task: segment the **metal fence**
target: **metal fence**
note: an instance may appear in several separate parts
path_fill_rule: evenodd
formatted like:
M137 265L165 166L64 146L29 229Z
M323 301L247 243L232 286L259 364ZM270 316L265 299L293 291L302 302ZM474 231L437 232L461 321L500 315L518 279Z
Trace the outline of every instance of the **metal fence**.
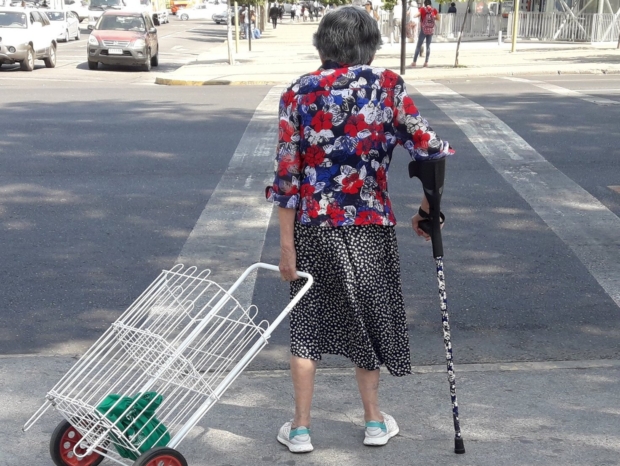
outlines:
M463 31L462 38L488 38L497 37L499 31L501 27L502 20L502 16L483 14L468 14ZM454 38L458 38L459 33L463 27L464 13L460 14L442 14L436 25L436 35L444 37L449 39Z
M575 14L571 12L551 12L547 13L529 12L520 12L519 17L517 38L536 39L550 41L597 42L610 42L617 41L620 33L620 12L615 14L608 13L598 14ZM500 15L476 14L468 14L463 31L463 38L474 39L496 38L501 30L507 36L512 36L513 13L508 18L504 18ZM457 40L462 26L465 13L459 14L442 14L436 24L435 36L450 40ZM400 35L400 16L391 16L389 11L380 11L379 26L383 36L398 43Z
M505 31L506 25L506 20L500 16L477 14L468 14L463 33L463 38L481 39L497 37L501 28ZM457 39L462 26L465 13L460 14L444 14L440 15L435 27L435 36L447 39ZM384 37L389 38L392 33L393 40L398 42L400 35L400 17L394 16L390 17L390 12L386 11L380 11L379 26Z
M616 41L620 32L620 15L607 13L601 14L578 14L562 12L539 13L533 12L519 12L517 37L553 41L598 42ZM508 22L507 35L512 37L512 12Z

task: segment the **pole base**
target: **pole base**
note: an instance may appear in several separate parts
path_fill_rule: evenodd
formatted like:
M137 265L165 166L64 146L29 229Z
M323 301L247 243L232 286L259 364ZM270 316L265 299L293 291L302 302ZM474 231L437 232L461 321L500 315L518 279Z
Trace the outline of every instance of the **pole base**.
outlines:
M454 452L457 454L464 454L465 452L464 442L462 438L455 438L455 447Z

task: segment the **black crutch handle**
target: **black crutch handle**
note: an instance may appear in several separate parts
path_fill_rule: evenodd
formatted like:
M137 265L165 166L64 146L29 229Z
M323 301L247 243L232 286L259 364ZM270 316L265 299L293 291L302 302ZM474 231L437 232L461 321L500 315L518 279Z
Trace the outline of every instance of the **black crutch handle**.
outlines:
M430 214L425 212L420 208L417 213L423 218L417 225L427 234L431 235L432 231L432 223ZM445 215L440 211L440 225L444 224L445 219Z
M441 213L440 207L444 184L445 172L445 158L424 161L412 161L409 165L409 176L419 178L422 183L424 193L430 205L429 220L430 225L424 221L419 224L421 229L431 236L434 258L443 257L443 246L441 232L441 224L445 218Z

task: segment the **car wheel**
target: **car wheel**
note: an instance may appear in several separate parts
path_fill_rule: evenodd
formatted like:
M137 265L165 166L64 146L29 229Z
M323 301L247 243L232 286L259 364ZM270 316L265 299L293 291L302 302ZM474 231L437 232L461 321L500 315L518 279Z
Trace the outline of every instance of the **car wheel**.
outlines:
M68 30L65 30L65 34L63 40L63 42L69 42L70 37L69 34Z
M158 54L158 52L156 55L152 57L150 61L151 65L155 67L159 65Z
M44 59L45 66L48 68L54 68L56 65L56 46L52 43L50 46L49 57L45 58Z
M186 14L182 14L180 17L181 20L185 21L189 19L189 16Z
M88 68L91 70L97 70L98 68L98 62L94 61L92 61L88 60Z
M26 57L20 64L21 70L26 71L32 71L34 68L34 52L31 46L28 46Z
M143 70L148 72L149 71L151 70L152 63L151 52L152 51L148 50L145 62L143 66Z
M81 38L81 32L79 27L78 25L77 31L75 36L75 40L80 40Z

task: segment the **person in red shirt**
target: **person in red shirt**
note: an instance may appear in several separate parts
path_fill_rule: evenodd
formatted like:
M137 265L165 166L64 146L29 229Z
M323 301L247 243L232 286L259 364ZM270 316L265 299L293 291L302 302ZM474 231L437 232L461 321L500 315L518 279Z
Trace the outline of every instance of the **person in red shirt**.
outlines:
M435 29L435 25L438 12L435 8L432 7L431 0L424 0L424 7L419 9L418 16L421 16L420 26L420 30L412 64L410 66L415 67L422 45L426 40L426 50L425 61L423 66L427 68L430 55L430 46Z

